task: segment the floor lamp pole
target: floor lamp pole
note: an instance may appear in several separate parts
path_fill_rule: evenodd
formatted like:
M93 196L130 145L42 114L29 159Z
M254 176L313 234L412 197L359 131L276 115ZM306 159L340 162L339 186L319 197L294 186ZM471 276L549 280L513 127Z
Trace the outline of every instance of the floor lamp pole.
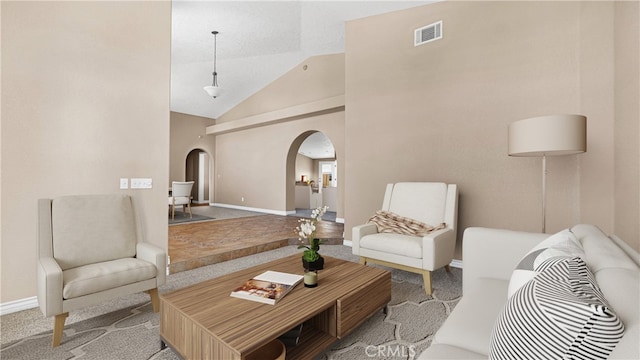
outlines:
M546 155L543 155L542 162L542 233L545 233L546 227L546 213L545 215L546 209Z

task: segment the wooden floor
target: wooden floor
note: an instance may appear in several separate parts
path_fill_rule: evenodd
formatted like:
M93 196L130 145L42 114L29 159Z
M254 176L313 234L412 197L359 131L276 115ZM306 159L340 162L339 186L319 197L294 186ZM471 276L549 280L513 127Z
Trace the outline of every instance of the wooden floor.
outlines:
M300 243L295 232L296 227L300 218L292 216L264 215L229 219L225 219L194 223L178 224L169 226L169 250L170 262L169 268L170 274L200 267L281 247ZM342 244L344 228L344 224L327 221L322 221L317 224L317 237L325 239L327 244Z

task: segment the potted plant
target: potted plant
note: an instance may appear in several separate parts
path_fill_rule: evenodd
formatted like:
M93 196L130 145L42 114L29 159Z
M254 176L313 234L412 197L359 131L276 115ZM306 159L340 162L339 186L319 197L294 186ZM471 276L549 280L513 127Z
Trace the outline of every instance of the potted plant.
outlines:
M302 257L302 262L305 270L310 271L323 269L324 263L324 259L319 253L320 245L322 241L315 237L316 223L321 220L328 208L326 205L313 210L310 219L306 218L298 220L299 225L296 229L299 239L303 244L298 246L298 249L304 249Z

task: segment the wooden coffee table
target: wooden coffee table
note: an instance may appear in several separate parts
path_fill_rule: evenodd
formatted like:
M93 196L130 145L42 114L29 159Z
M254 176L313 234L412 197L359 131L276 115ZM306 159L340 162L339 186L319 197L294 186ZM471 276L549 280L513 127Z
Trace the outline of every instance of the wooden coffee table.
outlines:
M317 288L307 288L301 283L276 304L272 305L230 297L231 291L247 280L267 270L272 270L293 273L302 273L301 254L291 256L200 283L160 296L160 335L162 340L185 359L243 359L266 344L300 324L304 323L299 345L287 349L287 359L308 359L320 353L336 340L344 337L377 311L385 307L391 298L391 274L385 270L325 256L325 269L320 271Z

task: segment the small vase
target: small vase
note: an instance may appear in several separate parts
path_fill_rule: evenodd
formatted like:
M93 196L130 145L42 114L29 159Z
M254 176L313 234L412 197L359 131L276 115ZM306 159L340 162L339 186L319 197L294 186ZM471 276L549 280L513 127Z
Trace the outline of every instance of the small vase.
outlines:
M307 262L303 257L302 260L303 266L305 270L310 271L318 270L322 270L324 265L324 258L320 256L320 258L312 262Z

